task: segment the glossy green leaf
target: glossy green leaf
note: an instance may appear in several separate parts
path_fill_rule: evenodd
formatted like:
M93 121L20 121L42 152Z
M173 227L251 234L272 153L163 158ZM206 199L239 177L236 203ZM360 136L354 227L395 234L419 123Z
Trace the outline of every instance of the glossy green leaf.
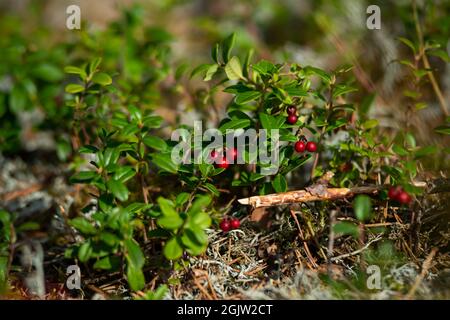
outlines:
M358 220L362 221L362 222L370 220L372 215L372 203L370 197L366 195L358 195L354 200L353 204L353 208L356 216Z
M145 262L145 258L143 253L138 243L133 239L128 239L124 241L124 245L126 249L126 257L128 261L128 265L132 265L136 268L141 268L144 266Z
M112 79L108 74L104 73L96 73L92 78L91 82L105 86L112 84Z
M136 268L136 267L132 265L128 265L127 268L127 279L131 289L134 291L142 290L145 286L145 277L143 273L141 268Z
M167 143L162 139L156 136L146 136L143 140L144 144L149 147L159 151L163 151L167 149Z
M96 229L91 222L90 222L85 218L81 217L77 217L69 221L71 226L72 226L82 233L85 234L89 235L93 235L97 233Z
M118 200L122 201L126 201L128 200L129 192L126 186L120 181L116 180L112 178L113 179L108 180L107 185L107 186L109 190Z
M242 68L238 57L234 55L228 62L225 67L225 72L229 80L236 80L243 79L243 77Z
M180 244L181 240L177 237L174 237L167 241L167 242L164 247L163 252L165 257L170 260L174 260L178 259L182 256L183 250L182 246Z
M68 93L74 94L76 93L83 92L85 90L84 86L77 84L70 84L65 87L65 91Z
M165 216L161 217L157 220L158 224L159 225L163 228L171 230L175 230L181 227L182 226L184 221L183 220L180 216L176 215L168 215L170 216Z
M222 41L221 45L222 51L222 56L224 63L227 63L229 61L231 54L231 52L233 48L235 43L236 35L237 34L233 33L230 35Z

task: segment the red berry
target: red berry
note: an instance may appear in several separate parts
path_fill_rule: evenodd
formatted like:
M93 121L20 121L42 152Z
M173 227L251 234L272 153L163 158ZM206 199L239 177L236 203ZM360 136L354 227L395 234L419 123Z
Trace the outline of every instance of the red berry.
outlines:
M288 106L286 110L287 111L288 115L295 115L296 113L296 107L291 105L292 106Z
M238 153L237 148L232 148L231 150L229 149L231 153L233 159L236 160L238 156Z
M391 186L389 189L388 193L388 197L393 200L397 200L398 198L398 197L403 190L400 186Z
M406 192L405 191L401 191L397 197L397 200L402 204L408 204L410 203L412 199L410 195Z
M306 150L310 152L316 152L317 150L317 144L314 142L311 141L306 143Z
M305 142L301 141L297 141L294 146L296 152L302 153L306 150L306 146Z
M228 232L231 228L231 225L229 221L227 220L229 219L223 219L220 223L219 225L221 230L224 232Z
M215 150L212 150L210 154L211 159L214 160L217 158L218 158L219 154L219 152Z
M342 164L340 167L341 172L349 172L353 167L351 163L349 162Z
M294 114L292 114L287 117L287 122L292 125L296 124L296 123L298 119L298 117Z
M236 218L233 218L230 223L232 229L236 229L240 227L240 220Z
M229 166L229 164L226 157L223 157L221 161L217 163L216 162L216 167L218 168L222 168L227 169Z

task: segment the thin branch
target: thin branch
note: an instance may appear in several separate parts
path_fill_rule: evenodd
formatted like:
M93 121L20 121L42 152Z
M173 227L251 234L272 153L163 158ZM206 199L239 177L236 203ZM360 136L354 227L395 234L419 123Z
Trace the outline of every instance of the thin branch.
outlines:
M366 243L366 245L355 251L345 254L335 257L334 257L330 259L331 261L332 262L344 259L352 256L357 255L364 251L368 249L372 243L379 241L382 239L382 235L377 235L377 237L373 239Z
M433 248L423 263L421 272L417 277L412 287L406 296L406 299L411 299L422 282L428 271L431 266L431 263L438 250L436 249L438 248Z
M319 193L315 193L305 190L299 190L281 193L272 194L261 196L251 196L253 197L239 199L238 202L243 205L250 205L255 208L276 206L289 204L310 202L315 201L325 201L342 199L352 197L357 194L376 194L390 186L387 185L370 185L366 186L363 186L351 188L324 188L325 190ZM430 194L450 191L450 179L443 178L425 182L416 182L412 184L416 187L423 188L425 193Z

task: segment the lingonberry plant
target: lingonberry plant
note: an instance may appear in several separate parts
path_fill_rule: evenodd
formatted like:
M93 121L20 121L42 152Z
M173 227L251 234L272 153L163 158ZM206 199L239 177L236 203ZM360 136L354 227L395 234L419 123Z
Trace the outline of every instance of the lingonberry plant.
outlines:
M95 195L96 201L91 218L79 217L71 220L71 224L84 235L87 240L68 251L68 256L77 257L82 262L95 261L92 267L111 270L119 268L121 261L126 260L128 281L134 290L142 288L146 282L142 270L146 261L139 241L160 241L166 258L174 261L183 257L183 253L198 255L204 252L208 242L205 230L210 227L212 220L207 210L213 197L219 196L221 187L230 182L231 175L219 180L213 178L228 170L234 171L231 186L264 194L287 191L288 187L286 175L303 167L311 158L312 166L309 179L319 177L327 170L338 170L330 183L338 185L352 185L361 181L370 182L380 180L372 175L377 172L413 193L418 191L408 184L415 174L410 151L394 144L393 151L404 158L405 171L383 165L383 159L391 156L391 152L378 150L386 145L375 140L376 121L368 119L363 115L359 121L354 121L355 106L344 102L347 94L357 90L345 80L349 66L340 67L330 74L315 67L272 63L265 60L253 63L250 51L242 63L232 52L235 39L234 34L212 48L213 63L201 65L192 72L191 77L203 72L205 81L214 81L210 95L219 88L232 95L226 118L218 123L220 132L231 130L278 130L282 144L271 152L279 152L280 164L270 175L260 173L274 164L261 162L258 152L251 154L249 146L256 141L245 141L242 149L231 146L201 151L213 162L175 163L172 157L175 141L161 139L155 134L162 124L162 119L139 107L139 101L135 103L121 100L123 92L112 84L114 78L100 70L101 58L79 67L71 66L65 68L66 72L78 76L80 82L68 84L65 90L74 97L66 103L75 109L76 119L74 136L77 140L90 142L77 150L83 154L90 154L90 170L82 170L72 177L71 182L88 184L96 189ZM179 194L155 199L148 194L148 176L159 177L176 176L182 190ZM371 204L367 197L359 197L355 203L358 219L368 222ZM223 232L241 227L239 219L225 219L218 224ZM411 203L411 196L403 190L393 198L404 205ZM98 117L90 115L102 114L101 129L94 130L89 121ZM339 136L340 130L348 134L335 145L326 145L329 138ZM354 233L353 228L342 224L337 226L337 230ZM240 155L245 160L244 164L231 165ZM268 136L267 145L275 144L274 137ZM194 131L193 127L184 126L188 135ZM116 101L128 103L123 109ZM331 155L322 153L331 150Z
M201 261L222 255L222 243L228 243L227 257L234 260L236 244L255 232L276 237L273 245L257 252L263 256L277 246L281 254L286 247L313 271L323 263L329 267L343 259L358 257L361 267L394 248L383 243L377 250L371 248L372 241L381 239L390 226L410 228L410 239L419 237L423 190L416 180L425 180L427 167L439 168L449 151L421 140L411 120L427 107L424 86L431 85L445 114L447 109L428 58L437 57L448 63L448 54L418 29L418 41L400 37L411 59L398 61L408 72L408 85L400 104L407 112L402 128L389 128L372 118L375 94L367 94L357 81L365 66L335 65L329 71L309 65L289 62L289 55L259 59L252 49L244 52L234 33L212 46L210 61L197 67L178 61L180 54L172 55L172 36L162 29L146 25L141 10L133 6L103 30L92 32L85 28L73 33L73 38L58 44L47 44L39 37L28 39L0 18L0 25L11 37L0 37L0 117L3 121L0 133L0 152L15 156L29 136L38 131L51 131L60 165L71 184L70 206L55 202L48 213L63 212L63 231L71 231L61 265L76 264L82 267L84 276L107 274L125 278L138 299L161 299L179 279L175 278ZM32 231L40 226L15 220L15 213L3 209L3 199L15 199L15 190L8 195L1 192L0 225L0 293L7 283L15 261L14 255L24 231ZM285 199L293 194L308 195L277 209L247 210L238 199ZM188 121L192 109L197 121L233 138L215 146L196 138L198 128ZM44 120L29 128L22 127L21 117L28 112L32 115L46 114ZM434 130L443 141L450 132L450 119L447 115ZM181 140L192 153L180 161L176 160ZM415 248L397 240L396 247L403 247L417 261ZM266 277L270 262L260 271L243 273ZM231 260L217 265L236 272ZM343 200L331 192L336 189L346 195ZM259 245L259 236L250 245Z

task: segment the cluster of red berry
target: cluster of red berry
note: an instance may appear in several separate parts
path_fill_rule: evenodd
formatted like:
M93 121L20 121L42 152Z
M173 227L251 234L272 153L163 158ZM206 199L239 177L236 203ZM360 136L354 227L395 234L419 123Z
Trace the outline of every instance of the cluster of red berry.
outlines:
M315 142L311 141L308 142L305 137L301 137L299 141L296 142L294 147L297 152L302 153L306 151L311 152L316 152L317 150L317 145ZM293 125L297 123L298 118L296 114L296 107L291 105L286 108L287 114L288 114L287 121L289 124Z
M288 106L286 110L288 114L287 121L289 124L293 125L297 123L298 118L296 114L296 110L295 106Z
M390 199L395 200L402 204L408 204L410 203L412 199L410 195L405 191L403 189L401 186L391 186L388 191L388 196Z
M214 163L217 169L218 168L222 168L227 169L230 165L228 161L227 156L223 154L223 151L212 150L210 154L211 159L216 163ZM234 160L234 162L237 158L238 154L238 152L236 148L231 148L233 149L226 149L226 150L231 152L231 155ZM216 159L220 159L217 162Z
M316 152L317 150L317 145L315 142L311 141L307 141L306 138L301 138L300 140L295 143L294 148L296 151L297 152L302 153L306 151L311 152Z
M232 218L230 221L228 218L224 218L219 224L220 228L223 232L227 232L231 230L236 229L240 227L240 220L236 218Z

